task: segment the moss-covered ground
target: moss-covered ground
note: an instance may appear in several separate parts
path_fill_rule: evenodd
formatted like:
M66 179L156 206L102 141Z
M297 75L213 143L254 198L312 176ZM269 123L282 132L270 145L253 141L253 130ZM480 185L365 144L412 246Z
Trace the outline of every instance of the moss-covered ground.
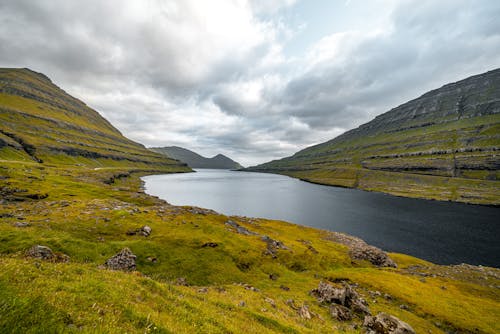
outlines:
M166 168L153 171L144 167L107 165L105 160L92 163L82 158L77 165L66 163L41 164L21 159L16 152L3 150L0 155L0 187L4 193L0 210L0 333L302 333L362 332L361 319L341 323L331 317L327 307L321 305L308 293L322 281L348 280L367 301L373 314L384 310L408 323L419 333L500 333L500 273L498 269L467 266L438 266L403 254L390 254L399 268L378 268L367 262L351 259L345 246L326 240L324 231L272 220L242 217L227 217L206 209L173 206L142 192L139 175L173 171ZM137 269L133 272L112 271L101 267L104 262L124 247L130 248L137 257ZM258 235L240 235L224 224L229 219L254 232L283 242L289 249L278 249L276 258L265 254L266 244ZM70 255L70 263L55 263L26 257L25 251L35 244L49 246L53 251ZM150 236L127 235L127 231L138 228L147 224L153 229ZM303 319L289 301L297 306L308 305L312 319ZM15 227L16 222L29 223L28 227ZM217 247L202 247L207 242L216 243ZM178 278L184 278L188 285L178 284Z

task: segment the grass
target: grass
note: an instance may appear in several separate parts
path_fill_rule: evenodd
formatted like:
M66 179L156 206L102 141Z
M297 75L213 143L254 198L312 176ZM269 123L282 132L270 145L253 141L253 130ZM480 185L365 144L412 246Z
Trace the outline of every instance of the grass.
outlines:
M359 285L358 290L368 301L373 312L388 312L411 324L417 331L438 333L451 329L494 333L499 330L497 313L500 297L497 289L489 286L500 284L497 278L484 284L452 277L428 278L422 283L419 276L408 272L406 268L417 265L440 272L447 269L406 255L391 254L401 269L379 269L363 261L351 261L346 247L324 239L322 231L278 221L225 216L215 213L193 213L190 207L173 207L140 191L140 171L110 184L104 183L111 175L131 170L126 168L97 170L81 166L70 168L66 165L42 166L35 163L19 161L2 163L3 184L49 194L46 199L4 203L0 208L0 214L4 214L0 221L0 294L0 327L11 333L73 332L104 333L226 333L230 332L269 333L325 333L333 331L360 332L348 323L337 322L309 293L323 279L346 278ZM224 224L229 218L253 231L282 241L290 250L279 250L277 259L264 255L266 244L257 236L244 236L228 230ZM137 256L137 271L130 273L99 269L100 264L124 247L129 247ZM42 244L71 257L70 263L53 263L25 258L24 252L34 244ZM297 306L305 304L318 316L308 320L300 318L295 310L285 303L292 298ZM154 230L150 237L128 236L126 232L146 224ZM369 297L372 289L393 295L393 300ZM15 221L29 222L31 226L24 228L13 227ZM179 286L174 282L183 276L191 286ZM308 240L318 253L309 250L302 240ZM217 248L200 247L207 242L216 242ZM398 308L403 303L411 305L409 312ZM247 290L241 282L256 287L258 291ZM155 263L148 261L148 257L158 259ZM274 274L277 280L270 280L269 274ZM275 308L265 298L272 298ZM285 292L280 286L286 286L291 289Z

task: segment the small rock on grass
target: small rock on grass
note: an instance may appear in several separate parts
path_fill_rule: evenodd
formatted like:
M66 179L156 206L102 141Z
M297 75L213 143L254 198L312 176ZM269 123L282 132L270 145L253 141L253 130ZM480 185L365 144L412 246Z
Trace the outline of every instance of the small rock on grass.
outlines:
M107 260L104 264L106 268L114 270L131 271L136 269L136 255L132 253L132 251L128 248L124 248L118 253L112 257Z

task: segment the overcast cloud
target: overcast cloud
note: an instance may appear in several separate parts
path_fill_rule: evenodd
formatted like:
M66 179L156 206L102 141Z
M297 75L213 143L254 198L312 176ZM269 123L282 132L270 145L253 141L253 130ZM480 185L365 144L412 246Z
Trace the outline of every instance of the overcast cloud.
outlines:
M294 0L223 1L181 0L177 1L93 0L82 1L60 0L0 0L0 67L27 67L46 74L59 86L97 110L128 137L149 146L183 146L207 156L223 153L246 165L258 163L290 155L307 146L327 140L429 90L500 66L500 1L476 0L356 0L344 1Z

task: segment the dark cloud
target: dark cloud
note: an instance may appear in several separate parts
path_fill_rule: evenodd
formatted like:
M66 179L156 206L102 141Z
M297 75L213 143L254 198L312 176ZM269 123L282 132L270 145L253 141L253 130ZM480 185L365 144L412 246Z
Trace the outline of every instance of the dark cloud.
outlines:
M374 17L388 17L364 28L326 32L325 36L299 54L285 56L282 50L297 28L280 15L281 8L292 5L294 1L284 0L262 1L143 1L56 1L0 0L0 66L29 67L46 74L62 87L97 109L127 136L150 146L177 145L197 150L206 156L222 152L246 164L257 163L291 154L305 146L325 141L433 88L500 66L500 2L485 0L424 0L388 1Z

